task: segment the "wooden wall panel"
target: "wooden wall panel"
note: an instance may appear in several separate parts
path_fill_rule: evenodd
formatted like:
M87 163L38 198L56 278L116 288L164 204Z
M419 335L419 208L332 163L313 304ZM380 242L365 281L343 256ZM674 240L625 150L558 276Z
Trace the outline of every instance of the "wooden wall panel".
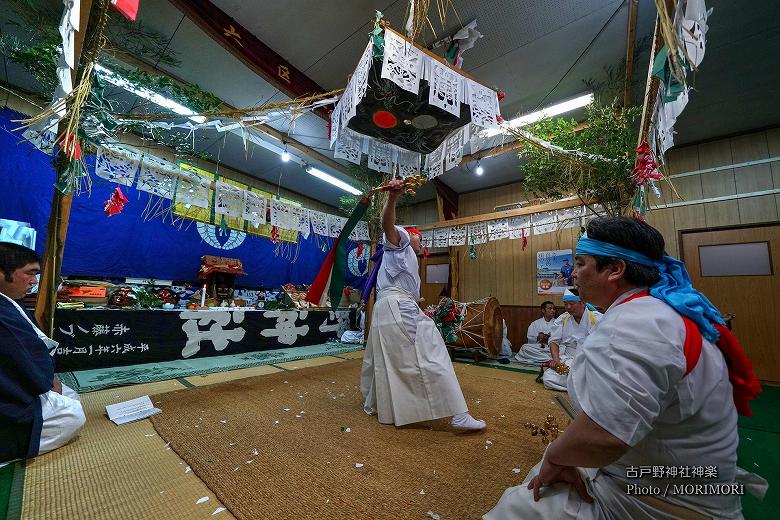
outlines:
M663 209L650 211L646 216L646 221L660 232L664 238L666 251L670 256L679 257L679 249L674 217L674 210L670 208L667 209Z
M780 128L766 131L768 149L770 157L780 157ZM780 189L780 161L775 161L770 164L773 180L773 188ZM780 217L780 194L775 194L776 209Z
M730 169L711 173L701 174L702 198L708 198L732 195L737 194L734 170ZM731 149L728 141L718 141L698 145L699 168L704 169L733 164ZM704 205L706 226L711 227L728 225L734 222L739 222L739 209L737 200L733 200Z
M699 170L698 147L690 147L682 149L670 151L667 158L670 175ZM676 229L688 229L706 227L705 212L703 206L685 206L683 207L675 207L673 211ZM694 200L702 198L702 181L699 175L673 179L674 186L682 200Z
M748 193L773 189L772 167L770 163L764 163L735 169L737 193ZM740 219L741 224L776 221L778 217L777 207L775 201L775 196L771 195L765 197L749 198L738 200ZM758 134L743 136L731 139L732 154L735 163L747 162L769 158L769 153L766 132Z

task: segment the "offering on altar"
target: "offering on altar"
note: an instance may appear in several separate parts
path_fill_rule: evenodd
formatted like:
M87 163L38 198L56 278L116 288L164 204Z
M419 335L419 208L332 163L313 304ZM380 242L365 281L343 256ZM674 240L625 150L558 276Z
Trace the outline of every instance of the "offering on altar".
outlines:
M205 285L197 296L201 302L201 307L234 307L240 304L233 297L236 276L248 274L243 270L243 265L239 259L204 255L198 275L199 280ZM239 300L242 305L247 303L243 300Z

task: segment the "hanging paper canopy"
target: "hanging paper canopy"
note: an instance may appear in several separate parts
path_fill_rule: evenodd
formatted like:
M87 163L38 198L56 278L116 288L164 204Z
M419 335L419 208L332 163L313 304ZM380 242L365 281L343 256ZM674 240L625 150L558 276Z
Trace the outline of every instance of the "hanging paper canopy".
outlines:
M331 144L335 144L335 156L360 165L363 152L368 154L368 168L387 173L397 172L403 177L419 174L424 156L429 177L434 177L458 165L462 158L464 146L469 139L469 124L486 129L498 126L499 109L497 92L475 80L386 26L378 25L378 35L368 43L345 91L331 115Z

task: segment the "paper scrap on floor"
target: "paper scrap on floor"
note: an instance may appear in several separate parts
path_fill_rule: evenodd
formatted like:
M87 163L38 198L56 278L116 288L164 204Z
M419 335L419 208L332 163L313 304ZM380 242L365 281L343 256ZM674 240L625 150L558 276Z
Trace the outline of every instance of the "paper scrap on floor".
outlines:
M121 425L147 418L161 412L159 408L154 407L148 395L134 399L106 406L106 411L108 418L116 424Z

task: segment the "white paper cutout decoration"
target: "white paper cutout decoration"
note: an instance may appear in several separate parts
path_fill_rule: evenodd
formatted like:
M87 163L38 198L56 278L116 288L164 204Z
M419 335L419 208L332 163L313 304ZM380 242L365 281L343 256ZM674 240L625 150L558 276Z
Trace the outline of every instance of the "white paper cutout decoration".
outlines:
M419 83L421 78L424 55L421 51L401 38L391 31L385 31L384 56L381 77L390 80L403 89L416 94L419 90Z

